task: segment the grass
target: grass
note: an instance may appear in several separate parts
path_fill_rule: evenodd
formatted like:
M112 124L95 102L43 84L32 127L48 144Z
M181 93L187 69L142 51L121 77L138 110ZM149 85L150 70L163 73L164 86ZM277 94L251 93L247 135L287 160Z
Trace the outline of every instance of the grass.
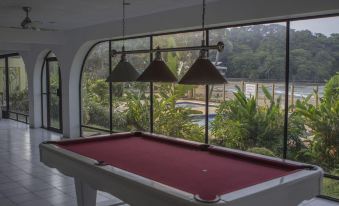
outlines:
M339 180L336 180L328 178L324 178L323 185L323 189L322 194L328 196L339 199Z

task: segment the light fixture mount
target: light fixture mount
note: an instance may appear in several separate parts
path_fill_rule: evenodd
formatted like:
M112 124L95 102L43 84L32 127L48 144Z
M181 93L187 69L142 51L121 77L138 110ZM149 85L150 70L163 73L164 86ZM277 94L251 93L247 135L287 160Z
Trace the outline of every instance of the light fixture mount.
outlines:
M118 64L117 65L106 80L108 82L131 82L136 81L136 80L139 76L139 74L137 70L128 62L125 51L125 7L131 3L126 2L123 0L122 3L123 10L122 27L123 44L121 52L121 58ZM116 50L112 50L111 53L112 57L116 56L118 52Z
M181 79L180 78L179 84L202 85L216 84L220 84L227 83L227 81L224 76L220 74L219 70L212 63L208 58L208 46L206 46L205 41L206 36L205 33L206 32L205 27L205 18L206 4L206 0L203 0L202 11L202 27L203 37L201 43L201 47L198 59L194 62L194 63ZM220 52L224 49L224 45L222 42L218 42L217 47L216 49Z

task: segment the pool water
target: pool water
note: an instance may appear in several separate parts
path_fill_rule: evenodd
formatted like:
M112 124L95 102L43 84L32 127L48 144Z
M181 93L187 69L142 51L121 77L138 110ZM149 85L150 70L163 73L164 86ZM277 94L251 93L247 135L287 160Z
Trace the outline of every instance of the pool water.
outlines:
M206 105L202 103L185 102L177 102L176 105L177 107L188 108L192 108L203 107Z
M187 108L195 108L204 107L205 105L204 103L188 102L177 102L176 105L176 107ZM199 125L200 126L204 126L205 124L205 115L201 114L202 115L193 115L192 118L194 123ZM208 121L211 122L215 119L215 114L209 114L208 117ZM211 107L215 107L214 105L210 105Z
M204 126L205 124L205 116L203 115L194 115L193 117L192 115L193 122L199 125L200 126ZM209 123L213 121L214 121L216 114L209 114L208 117L208 121Z

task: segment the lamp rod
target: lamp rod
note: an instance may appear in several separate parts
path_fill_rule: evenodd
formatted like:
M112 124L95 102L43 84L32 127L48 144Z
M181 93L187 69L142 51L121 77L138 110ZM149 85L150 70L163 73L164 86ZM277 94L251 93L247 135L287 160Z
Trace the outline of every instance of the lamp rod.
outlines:
M145 49L147 50L138 50L122 51L112 50L112 55L113 57L119 54L123 54L122 53L126 54L130 54L147 53L151 53L159 51L162 52L170 52L181 51L200 50L202 49L207 50L216 50L220 52L222 52L224 49L224 43L222 42L218 42L216 45L204 46L183 47L167 48Z

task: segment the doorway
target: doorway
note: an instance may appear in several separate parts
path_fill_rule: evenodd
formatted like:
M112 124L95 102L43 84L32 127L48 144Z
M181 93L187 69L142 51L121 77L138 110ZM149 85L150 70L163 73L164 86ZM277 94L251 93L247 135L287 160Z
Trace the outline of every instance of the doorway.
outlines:
M42 73L42 119L43 127L56 132L62 132L62 98L61 81L60 68L59 63L57 59L53 53L49 53L45 59L44 67Z

